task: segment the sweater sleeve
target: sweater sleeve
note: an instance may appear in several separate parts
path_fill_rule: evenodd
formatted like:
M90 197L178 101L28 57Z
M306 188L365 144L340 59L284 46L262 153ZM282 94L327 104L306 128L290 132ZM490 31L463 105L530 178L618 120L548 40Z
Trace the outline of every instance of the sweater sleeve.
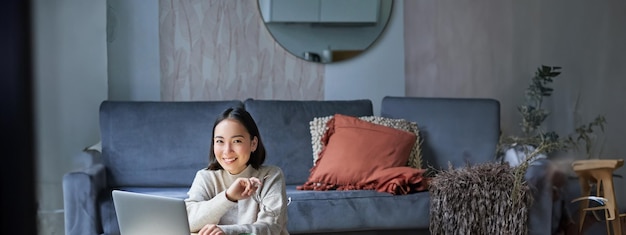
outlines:
M217 185L209 179L209 175L204 174L204 175L199 172L196 175L188 193L188 197L185 201L188 217L191 232L198 232L201 228L207 224L218 224L221 218L229 209L238 204L227 199L225 194L225 190L221 190L219 193L215 194Z
M265 235L288 234L286 229L287 217L287 200L284 177L280 168L274 167L268 173L268 177L264 182L260 197L260 203L252 199L249 200L244 213L240 212L240 221L244 221L249 220L248 223L244 222L236 225L217 225L227 234L253 233L257 235Z

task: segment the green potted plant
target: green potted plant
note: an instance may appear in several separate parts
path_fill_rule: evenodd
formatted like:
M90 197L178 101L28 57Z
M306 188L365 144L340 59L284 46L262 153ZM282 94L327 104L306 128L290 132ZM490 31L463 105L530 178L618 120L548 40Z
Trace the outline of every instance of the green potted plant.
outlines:
M538 68L525 92L525 103L517 107L522 119L519 125L522 132L522 136L502 136L497 150L498 156L503 162L507 162L513 166L517 166L526 161L530 162L540 158L546 158L545 153L549 153L564 148L558 136L555 132L545 132L541 126L550 113L542 107L544 97L550 97L554 89L549 86L560 73L561 67L555 66L547 66L543 65ZM533 154L530 153L537 150L542 150Z
M587 157L592 159L595 144L597 137L596 132L598 129L603 132L606 119L600 115L593 121L587 124L582 125L575 129L575 135L570 134L567 138L561 139L557 133L553 131L545 131L542 127L543 123L549 115L548 111L542 107L543 102L545 97L551 96L554 89L549 86L555 78L561 74L561 67L557 66L549 66L543 65L538 67L528 87L525 92L525 103L517 107L522 119L519 125L522 132L522 136L507 136L501 137L497 150L499 158L503 161L507 161L512 165L520 165L524 162L531 162L540 158L545 158L552 153L559 151L572 151L580 153L583 148Z
M569 154L581 154L583 148L588 159L594 156L599 157L594 153L597 137L597 130L604 131L604 127L606 120L601 114L593 121L587 124L582 125L575 129L575 133L570 135L565 138L560 138L556 132L552 131L544 131L542 125L550 113L542 106L545 97L551 96L554 89L549 86L555 78L561 74L561 67L541 65L535 72L528 87L525 92L525 103L517 107L522 120L519 124L522 132L522 136L509 136L501 137L497 150L498 156L502 163L507 163L513 167L513 174L516 182L513 187L512 192L514 201L520 200L518 195L523 195L524 177L528 167L537 159L547 158L554 153L559 152L566 152Z

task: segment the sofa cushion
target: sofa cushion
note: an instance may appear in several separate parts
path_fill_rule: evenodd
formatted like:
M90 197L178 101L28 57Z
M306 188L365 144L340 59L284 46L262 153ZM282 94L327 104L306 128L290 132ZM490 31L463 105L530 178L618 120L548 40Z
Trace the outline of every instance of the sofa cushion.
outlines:
M243 105L240 101L169 102L131 101L104 101L100 107L100 120L102 147L102 160L106 167L107 183L110 187L126 187L130 186L153 187L169 187L190 186L194 176L198 170L207 166L212 134L212 127L218 115L228 108Z
M430 201L428 192L422 192L404 195L395 195L369 190L329 191L302 191L288 185L287 194L291 200L288 208L288 229L291 234L308 233L321 233L351 231L357 231L415 229L421 229L428 230ZM392 230L379 234L395 234Z
M381 116L391 118L400 118L419 123L420 136L423 140L421 145L423 165L437 169L447 169L450 163L454 168L473 164L495 161L496 149L500 133L500 109L499 102L493 99L471 98L433 98L411 97L383 97L381 109Z
M293 101L271 100L257 100L249 99L244 102L245 109L252 115L258 126L267 154L265 164L278 166L283 170L287 184L301 184L307 181L312 164L311 158L312 154L311 138L309 128L309 122L316 117L333 115L338 113L353 116L369 116L373 115L373 110L371 100L321 101Z
M419 129L417 123L408 121L403 119L394 119L376 116L366 116L358 118L368 122L385 126L414 133L417 137L411 151L407 165L408 166L418 169L422 169L421 160L421 139L419 135ZM313 165L315 165L323 146L321 139L328 128L327 123L334 116L326 116L324 117L317 117L312 121L310 123L311 139L313 151Z
M404 131L368 122L355 117L337 114L328 123L329 129L322 138L324 146L316 165L311 169L311 173L304 188L317 190L340 189L348 190L353 189L375 189L375 184L368 184L367 179L378 171L393 167L406 166L412 148L416 140L416 136L411 132Z

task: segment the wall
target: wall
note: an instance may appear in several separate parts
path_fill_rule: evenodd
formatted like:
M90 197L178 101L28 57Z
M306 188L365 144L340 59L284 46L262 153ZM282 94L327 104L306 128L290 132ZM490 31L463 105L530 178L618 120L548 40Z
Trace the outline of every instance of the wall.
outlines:
M397 0L386 33L364 54L352 60L326 65L307 62L294 57L281 47L266 30L255 1L238 2L234 1L215 0L190 3L186 1L160 1L160 7L162 100L240 99L252 98L263 99L372 99L377 113L382 97L386 95L404 95L402 35L402 2Z
M611 99L607 96L598 96L603 90L605 94L618 94L626 85L620 78L626 74L618 64L623 62L626 56L618 50L625 48L620 42L626 35L626 31L619 23L626 17L615 9L624 9L624 2L610 1L603 4L588 4L584 1L557 2L552 6L534 1L521 3L513 1L502 1L479 4L467 1L415 1L407 3L404 10L416 14L405 14L405 41L407 77L407 96L493 97L501 101L503 109L503 129L505 133L517 134L519 119L516 106L522 103L524 91L537 66L541 64L563 66L563 74L555 79L555 95L548 99L545 107L554 112L547 121L549 126L565 133L576 126L591 120L597 114L606 114L609 120L619 120L625 113L608 108L622 104L622 99ZM614 130L622 130L622 125L615 123L607 134L611 135ZM581 99L577 110L573 110L579 93ZM606 153L615 153L617 145L613 145ZM560 8L558 13L546 9L546 5L553 9ZM583 13L592 17L578 17Z
M204 1L160 0L159 13L161 77L161 100L220 100L237 99L244 100L248 98L263 99L310 99L314 100L323 98L322 79L324 68L321 64L312 64L297 58L285 51L279 44L274 41L263 25L256 1L240 1L220 0Z
M159 26L158 22L159 16L159 1L141 1L107 0L107 41L109 89L108 94L110 100L161 100L160 90L161 82L159 52Z
M623 23L626 19L626 1L611 1L591 2L582 0L572 1L491 1L487 0L471 1L442 0L436 1L405 1L405 18L406 92L408 96L452 97L484 97L498 99L501 103L501 122L504 135L520 135L518 106L523 103L524 92L537 67L543 64L562 67L562 74L554 80L554 94L544 101L544 107L551 112L545 123L545 129L556 131L563 137L573 133L575 128L591 121L599 114L605 115L608 122L606 132L601 136L605 143L601 158L624 158L626 151L622 146L622 136L626 129L626 109L620 108L626 106L623 92L626 88L626 44L626 28ZM618 194L626 195L623 178L617 178ZM621 207L626 208L626 198L619 195ZM626 176L626 168L620 168L617 173ZM587 157L572 155L573 159L583 159ZM562 164L565 169L569 169L569 164ZM567 158L565 163L573 160Z
M63 206L61 181L64 173L82 166L85 162L76 158L82 149L99 140L98 119L98 111L99 103L107 98L107 61L105 19L106 6L104 1L60 0L53 1L45 0L35 0L32 5L33 15L34 90L36 141L37 197L40 234L63 234Z
M403 1L394 1L390 20L387 27L379 39L367 51L355 58L345 61L326 65L326 71L324 75L324 100L371 99L374 107L374 114L380 114L380 105L384 96L405 96L405 76L404 49L402 45L404 44L404 20Z
M392 19L384 35L363 55L351 60L323 66L295 59L276 44L264 28L256 4L216 0L188 6L184 1L161 1L161 48L163 99L183 100L249 98L316 99L372 99L377 114L381 98L387 95L410 96L485 97L498 99L501 103L503 134L519 134L517 106L523 102L523 92L535 70L541 64L563 66L563 74L554 82L555 92L544 104L552 113L546 122L546 127L557 131L563 136L570 134L575 127L592 120L597 114L605 114L610 126L606 133L605 156L618 156L622 154L618 136L626 127L610 120L620 120L625 114L621 110L608 108L620 106L619 91L626 85L619 78L624 76L623 66L616 65L624 61L624 54L618 53L624 46L619 43L626 31L619 24L625 16L617 13L624 9L623 1L610 1L594 4L583 1L556 2L547 5L537 0L521 2L509 1L396 1L393 7ZM186 26L199 25L202 21L201 32L185 32ZM275 67L291 69L300 73L283 73ZM260 67L270 58L273 68ZM221 20L215 19L220 13L229 16ZM594 16L589 19L576 14L584 14ZM258 59L245 62L242 57ZM608 96L597 96L601 92Z
M406 91L409 96L444 97L478 97L497 98L501 103L502 107L509 107L518 101L517 96L510 96L511 89L517 85L525 85L524 76L514 76L516 67L513 63L514 53L512 46L513 34L511 1L482 2L458 1L407 1L404 9L405 17L406 85ZM502 119L504 127L508 127L511 118L509 110L504 110Z

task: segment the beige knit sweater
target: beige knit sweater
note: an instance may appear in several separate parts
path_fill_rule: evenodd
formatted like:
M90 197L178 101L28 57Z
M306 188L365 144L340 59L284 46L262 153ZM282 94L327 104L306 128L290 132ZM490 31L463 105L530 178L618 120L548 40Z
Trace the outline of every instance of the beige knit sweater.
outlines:
M233 175L224 170L202 170L198 171L188 193L188 198L185 200L191 232L197 232L207 224L216 224L227 234L253 233L259 235L289 234L286 227L287 221L287 200L284 177L280 168L273 166L261 166L258 170L249 165L244 171L237 175ZM225 192L235 179L241 178L257 177L263 181L263 185L255 198L260 198L260 204L252 198L232 202L226 198Z

